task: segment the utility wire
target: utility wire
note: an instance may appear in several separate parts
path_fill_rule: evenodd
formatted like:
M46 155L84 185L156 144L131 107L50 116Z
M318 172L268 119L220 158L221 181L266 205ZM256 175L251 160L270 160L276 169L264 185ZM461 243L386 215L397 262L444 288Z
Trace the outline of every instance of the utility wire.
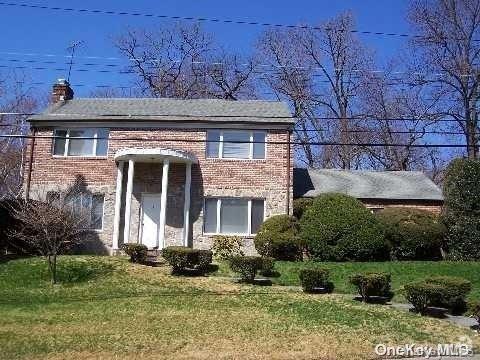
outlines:
M389 134L409 134L414 135L419 134L423 134L430 135L428 134L439 135L466 135L462 132L444 131L427 131L415 130L409 131L405 130L401 130L397 131L395 130L393 131L388 131ZM343 133L371 133L381 131L381 129L377 129L373 128L374 129L354 130L338 130L338 132ZM326 133L330 130L322 129L294 129L299 133ZM0 124L0 127L9 128L28 128L31 127L27 124ZM270 131L273 129L259 128L255 128L255 130L266 131Z
M27 3L22 3L0 2L1 6L15 7L55 11L72 12L86 14L117 15L115 16L130 16L156 18L175 20L180 20L204 22L219 23L241 25L249 25L267 27L285 28L292 29L306 29L328 31L334 31L343 32L347 31L352 33L368 35L391 36L404 38L407 37L418 37L420 36L405 33L385 32L374 31L333 29L333 28L308 25L300 25L273 23L265 22L229 19L204 17L178 16L159 14L135 12L109 10L57 7L31 4Z
M440 71L431 73L427 73L418 71L408 71L406 70L390 71L383 69L354 69L350 70L346 69L334 68L330 71L341 71L345 73L355 73L359 74L364 73L370 73L375 74L388 73L392 75L401 75L403 74L417 76L431 76L438 77L448 75L448 71ZM259 64L255 66L267 69L265 71L270 71L282 69L290 69L302 71L323 71L321 67L313 66L281 65L270 64ZM126 61L124 60L150 62L153 64L160 62L166 63L164 60L157 59L131 58L108 57L94 56L76 56L76 58ZM64 57L66 61L71 59L70 55L43 54L33 53L7 52L0 52L0 54L23 56L31 56L60 57ZM41 61L35 60L13 59L0 58L0 61L38 63L52 64L59 63L66 65L70 62ZM220 62L198 61L192 61L192 64L197 65L223 66L228 64ZM122 64L110 64L86 63L81 66L98 66L115 67L122 66ZM457 74L461 77L476 77L476 72ZM173 60L166 62L171 64L180 62L179 60ZM250 63L244 63L239 66L250 66ZM130 66L132 65L124 64L124 66Z

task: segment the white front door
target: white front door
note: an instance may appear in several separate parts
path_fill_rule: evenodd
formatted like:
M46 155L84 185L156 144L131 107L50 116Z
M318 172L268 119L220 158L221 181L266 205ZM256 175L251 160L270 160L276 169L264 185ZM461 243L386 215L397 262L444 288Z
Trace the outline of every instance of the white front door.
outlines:
M160 208L161 198L160 194L143 194L142 199L142 222L141 243L145 245L149 248L157 247L158 243L159 232L160 216Z

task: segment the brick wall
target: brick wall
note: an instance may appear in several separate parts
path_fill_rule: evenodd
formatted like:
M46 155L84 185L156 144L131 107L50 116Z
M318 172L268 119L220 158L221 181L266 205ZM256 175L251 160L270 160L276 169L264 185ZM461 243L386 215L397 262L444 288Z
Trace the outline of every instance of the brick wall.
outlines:
M415 208L421 210L429 211L436 214L440 214L443 205L442 201L413 200L389 200L367 199L361 199L362 203L368 208L375 210L377 209L379 210L385 208L398 207L402 207Z
M203 216L202 212L204 196L265 197L266 216L285 213L287 208L287 187L292 204L293 161L290 159L290 175L287 174L288 157L293 157L286 144L267 144L265 160L234 160L206 158L205 147L206 131L202 129L187 130L171 129L128 129L114 128L110 129L110 139L107 157L100 158L86 157L56 157L52 155L52 139L40 137L53 135L53 128L38 128L34 147L31 177L31 192L38 190L72 183L78 176L82 176L91 191L106 192L104 218L104 230L98 235L109 252L112 240L114 197L117 171L114 156L118 150L126 148L168 148L190 152L196 156L200 163L192 167L192 202L191 238L195 247L209 247L212 239L203 235ZM180 244L183 224L183 199L185 168L182 164L172 164L169 174L166 238L172 244ZM160 192L162 171L160 163L137 163L135 167L134 189L132 203L132 216L131 237L134 241L138 239L140 202L141 192ZM267 142L287 142L289 133L285 130L272 130L267 133ZM32 144L30 140L27 150L29 155ZM125 180L128 166L125 166L124 175ZM28 156L25 171L29 169ZM251 239L246 239L249 245L251 250Z

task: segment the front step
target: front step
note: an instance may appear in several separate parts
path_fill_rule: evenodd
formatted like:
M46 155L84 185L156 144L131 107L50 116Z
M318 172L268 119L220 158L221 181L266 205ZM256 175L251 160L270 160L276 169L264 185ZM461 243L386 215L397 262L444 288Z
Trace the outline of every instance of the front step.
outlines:
M165 262L162 257L161 254L161 250L155 249L151 249L147 250L147 257L145 263L150 266L159 266L165 264Z

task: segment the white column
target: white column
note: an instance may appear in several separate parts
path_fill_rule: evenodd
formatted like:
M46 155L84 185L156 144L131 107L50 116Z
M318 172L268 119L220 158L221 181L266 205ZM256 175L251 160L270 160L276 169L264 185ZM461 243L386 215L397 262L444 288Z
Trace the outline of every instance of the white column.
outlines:
M113 250L117 250L119 247L119 236L120 220L121 202L123 174L124 163L125 162L121 161L118 163L117 170L116 189L115 198L114 221L113 237L112 246Z
M169 163L169 159L165 159L163 164L162 181L161 195L160 214L159 238L158 248L165 248L165 235L166 213L167 201L168 181Z
M190 210L191 176L191 170L192 164L187 162L186 167L185 183L184 196L184 217L183 238L184 246L188 246L189 226L190 215Z
M128 168L128 174L126 192L125 214L124 235L124 243L128 243L129 241L130 230L131 210L131 201L133 188L134 166L134 161L130 158Z

